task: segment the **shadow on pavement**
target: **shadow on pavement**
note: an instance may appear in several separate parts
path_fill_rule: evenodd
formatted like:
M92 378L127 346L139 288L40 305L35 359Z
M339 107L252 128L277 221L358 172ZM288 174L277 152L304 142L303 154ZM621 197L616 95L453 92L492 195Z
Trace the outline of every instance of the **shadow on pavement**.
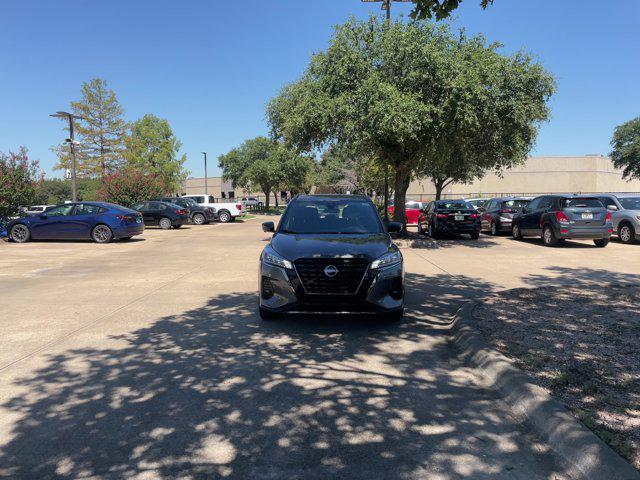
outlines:
M47 356L45 366L14 381L20 394L3 398L1 405L14 418L10 434L0 441L0 477L47 479L87 477L293 479L359 478L500 479L547 478L553 466L544 448L527 438L505 414L491 393L476 384L470 372L459 364L447 342L446 330L440 326L466 298L489 292L494 286L467 278L456 284L450 276L408 275L409 313L403 322L391 323L366 318L311 317L262 322L256 317L256 293L221 294L211 298L205 306L158 319L148 326L115 338L120 341L118 348L76 348Z

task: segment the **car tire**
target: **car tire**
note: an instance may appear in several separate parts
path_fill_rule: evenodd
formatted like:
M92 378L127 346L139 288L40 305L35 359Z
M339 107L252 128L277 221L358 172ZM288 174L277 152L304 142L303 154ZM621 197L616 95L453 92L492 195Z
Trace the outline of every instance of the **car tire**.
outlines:
M230 222L232 217L231 216L230 212L226 210L221 210L219 213L219 221L222 223L226 223Z
M106 225L102 224L98 224L93 228L91 232L91 236L92 240L96 243L110 243L113 239L113 233L111 228Z
M480 236L480 232L478 231L476 231L470 234L471 241L472 240L478 240Z
M435 238L435 236L432 225L433 224L429 223L427 234L430 238Z
M551 226L548 225L543 228L542 239L545 246L552 247L556 246L558 244L558 240L555 235Z
M419 223L418 222L417 228L417 232L419 235L423 235L425 234L424 229L423 229L421 224Z
M197 213L193 215L193 223L196 225L202 225L206 223L206 219L204 215L200 213Z
M595 242L594 243L597 248L605 248L609 243L609 239L597 239L593 241Z
M512 227L512 237L517 240L523 240L524 237L523 236L521 232L521 230L518 223L514 223Z
M498 231L496 222L494 221L492 221L490 227L490 233L492 236L496 236L498 235Z
M259 314L261 319L266 321L271 320L275 320L281 318L281 314L279 313L268 310L261 307L259 307Z
M635 229L631 224L627 223L622 223L618 229L618 236L621 242L625 244L631 244L635 242Z
M159 224L160 228L164 230L168 230L171 228L172 224L171 219L166 217L164 217L160 219Z
M182 224L177 224L179 225L175 225L171 226L175 229L178 229L182 227Z
M9 239L16 243L23 243L28 242L31 238L31 234L29 229L25 224L19 223L11 227L9 234Z

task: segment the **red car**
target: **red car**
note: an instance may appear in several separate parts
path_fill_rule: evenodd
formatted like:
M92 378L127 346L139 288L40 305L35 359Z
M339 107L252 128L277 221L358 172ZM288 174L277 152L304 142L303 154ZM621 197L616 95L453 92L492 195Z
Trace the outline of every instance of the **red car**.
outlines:
M418 218L420 214L420 210L426 207L427 202L409 201L405 203L405 210L407 218L407 225L412 226L418 226ZM394 206L393 201L389 201L388 210L390 218L393 218Z

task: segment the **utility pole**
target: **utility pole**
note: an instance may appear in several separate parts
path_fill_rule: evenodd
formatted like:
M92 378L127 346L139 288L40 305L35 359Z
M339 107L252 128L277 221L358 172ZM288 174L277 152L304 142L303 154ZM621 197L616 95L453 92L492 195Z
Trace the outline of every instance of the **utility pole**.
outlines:
M411 0L360 0L364 3L375 3L382 2L381 9L386 10L386 14L387 28L389 28L391 23L391 10L392 2L404 2L402 3L413 1ZM388 209L388 166L385 162L384 171L384 192L383 196L384 204L384 218L385 224L389 222Z
M204 157L204 164L205 184L205 195L209 196L208 195L208 188L207 161L207 154L206 152L202 152L202 153Z
M54 114L49 115L52 117L68 119L69 126L70 138L65 140L70 146L70 152L72 163L71 175L72 185L72 201L77 202L77 170L75 150L74 129L74 119L82 119L82 117L63 111L59 111Z

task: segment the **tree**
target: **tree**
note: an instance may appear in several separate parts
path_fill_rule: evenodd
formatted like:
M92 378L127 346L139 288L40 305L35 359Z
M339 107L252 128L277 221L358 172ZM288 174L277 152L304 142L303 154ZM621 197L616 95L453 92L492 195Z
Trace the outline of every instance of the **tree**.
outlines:
M82 84L81 99L71 103L73 114L83 117L74 124L76 130L78 145L76 149L77 171L80 176L101 177L114 171L122 164L123 141L127 126L123 118L124 110L120 105L113 90L108 89L106 81L100 78L96 78ZM53 149L60 159L55 169L71 169L71 160L68 145L61 145Z
M9 217L18 213L20 206L27 206L35 203L42 177L39 171L39 162L36 160L30 160L28 156L28 151L26 147L22 146L17 153L11 152L7 154L0 152L0 217Z
M395 194L394 220L406 222L404 207L409 181L428 161L441 165L460 154L468 162L472 149L506 152L511 156L493 161L504 166L517 162L535 139L537 122L545 120L549 113L546 103L554 88L553 78L523 53L509 57L498 54L499 44L487 45L483 36L467 37L464 32L452 33L448 27L415 21L407 23L396 21L388 24L374 17L368 21L360 22L353 19L337 28L327 51L315 54L301 79L285 87L281 93L267 105L267 114L274 134L300 150L320 149L329 144L340 144L364 159L373 159L380 168L388 166L392 175ZM456 139L455 125L466 127L464 139ZM509 148L490 150L501 141L507 142ZM483 135L471 135L479 124L483 129ZM505 129L511 121L513 128Z
M164 179L161 175L154 173L144 173L137 169L129 167L117 173L106 176L102 180L102 188L98 194L99 198L103 201L107 201L119 205L130 206L136 203L157 197L161 197L167 194L171 191Z
M181 189L181 185L188 173L182 168L186 160L186 155L178 156L182 145L175 136L167 120L159 118L151 114L147 114L143 117L132 123L130 133L125 139L124 157L127 165L139 171L158 175L163 179L169 191L176 192Z
M300 155L280 142L277 142L265 137L257 137L246 141L242 145L219 157L219 165L223 172L223 179L232 181L234 188L258 189L264 193L266 198L265 205L269 209L271 192L275 195L276 206L278 202L277 190L287 190L296 191L310 188L310 176L313 166L313 160L308 156Z
M640 179L640 116L617 127L616 128L611 143L613 150L610 155L616 168L623 168L623 177L626 179Z
M421 20L435 18L439 20L449 17L452 12L457 9L462 0L413 0L416 5L411 14L412 18ZM483 9L486 9L495 0L481 0L480 4Z
M38 203L47 204L59 204L71 199L72 193L70 180L66 179L52 178L54 179L44 179L41 185L38 196ZM78 178L77 183L78 201L94 201L98 199L98 193L101 188L101 180L92 178Z

